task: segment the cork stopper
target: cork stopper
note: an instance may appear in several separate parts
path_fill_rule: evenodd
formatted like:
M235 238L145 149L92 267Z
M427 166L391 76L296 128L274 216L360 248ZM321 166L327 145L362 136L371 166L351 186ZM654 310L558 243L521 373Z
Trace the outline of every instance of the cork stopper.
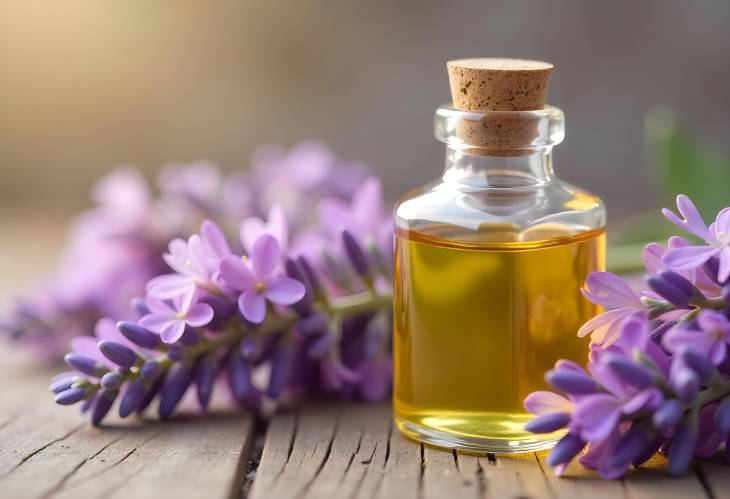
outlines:
M539 110L545 107L548 85L553 65L546 62L515 59L484 58L448 61L447 66L453 104L454 108L467 111L526 111ZM457 127L457 134L465 142L485 150L471 152L484 155L515 156L526 154L518 149L529 145L536 135L537 131L536 124L517 113L495 113L495 115L487 115L480 121L462 121Z

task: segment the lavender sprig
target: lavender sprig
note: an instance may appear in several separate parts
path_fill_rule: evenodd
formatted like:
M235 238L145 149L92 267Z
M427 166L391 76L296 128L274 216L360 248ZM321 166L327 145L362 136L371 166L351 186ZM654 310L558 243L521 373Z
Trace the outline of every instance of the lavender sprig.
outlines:
M148 280L169 270L161 256L171 239L193 235L204 219L210 218L231 237L244 230L251 239L266 231L278 237L283 219L288 225L288 237L297 247L282 245L282 251L295 250L311 256L319 253L320 247L330 238L322 236L341 223L329 217L332 207L349 216L347 225L360 231L362 206L375 201L380 187L376 179L368 179L368 170L364 165L339 159L321 143L304 142L287 151L275 146L264 147L255 152L249 168L224 175L211 163L172 164L164 168L155 185L149 185L141 173L131 168L119 168L98 182L92 192L94 207L77 218L71 230L62 266L35 292L22 297L6 317L0 318L0 330L19 344L33 349L40 361L57 361L63 357L70 339L79 335L92 335L95 323L104 316L119 320L135 320L144 302L129 307L129 297L143 295ZM372 222L386 226L377 212L382 208L372 205ZM212 240L216 229L202 227L201 236ZM320 204L328 220L320 221L317 216ZM262 220L269 217L267 228ZM363 202L353 204L355 197ZM171 251L174 260L178 253Z
M693 245L681 237L671 237L666 247L652 243L644 251L648 289L637 293L617 276L602 271L590 275L583 290L586 298L608 309L582 327L578 335L591 334L591 351L587 371L572 362L559 361L554 369L546 374L546 380L556 392L536 392L525 398L525 408L538 416L525 427L529 431L545 434L564 429L568 432L555 446L547 462L560 474L577 455L584 466L595 469L605 478L621 477L633 466L640 465L659 449L668 453L670 475L683 475L693 459L712 456L724 442L727 456L730 460L730 353L730 309L726 284L730 275L730 207L721 211L712 225L706 226L692 202L684 195L676 198L680 217L667 209L663 213L670 221L704 241L705 245Z
M95 337L81 336L72 341L73 352L66 356L67 364L76 371L54 381L51 387L58 403L66 405L84 401L92 415L92 422L98 424L110 410L118 399L120 417L144 410L155 398L159 399L159 413L162 418L169 418L192 386L201 409L207 409L217 385L227 382L235 402L254 410L289 403L306 395L324 393L344 398L360 397L366 400L381 400L389 394L392 374L389 337L392 294L389 273L370 264L384 248L385 234L393 228L387 215L375 224L360 213L348 217L350 228L323 218L316 233L306 233L303 240L291 239L289 223L280 208L274 207L267 222L255 217L242 220L239 241L234 245L211 219L203 222L200 232L185 239L173 238L163 259L174 272L149 279L145 296L132 301L136 314L118 324L106 318L97 322ZM369 180L350 206L340 200L327 202L341 210L366 210L361 198L366 197L368 214L383 203L378 184ZM344 289L328 274L327 265L336 265L341 276L347 276L348 287ZM352 350L353 341L367 347Z

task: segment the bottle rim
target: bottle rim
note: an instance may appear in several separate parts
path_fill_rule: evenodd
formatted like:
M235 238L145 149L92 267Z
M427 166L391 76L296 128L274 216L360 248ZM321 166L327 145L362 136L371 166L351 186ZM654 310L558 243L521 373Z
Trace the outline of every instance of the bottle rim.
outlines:
M476 149L523 152L538 151L561 143L564 138L564 112L556 107L547 104L543 109L526 111L472 111L456 109L451 103L442 104L434 113L434 135L441 142L452 148L463 149Z

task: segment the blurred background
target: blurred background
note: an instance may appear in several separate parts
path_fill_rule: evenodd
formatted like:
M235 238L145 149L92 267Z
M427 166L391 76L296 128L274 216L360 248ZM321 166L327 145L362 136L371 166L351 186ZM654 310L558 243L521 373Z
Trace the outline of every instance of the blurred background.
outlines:
M567 139L555 152L559 176L599 194L607 202L612 223L665 202L659 183L668 181L655 165L674 161L675 176L697 176L696 155L722 176L729 165L710 149L728 149L730 97L730 3L723 1L509 1L404 1L332 2L304 0L294 2L96 1L0 0L0 214L0 224L30 231L28 220L44 221L60 234L71 215L89 205L88 190L95 179L119 164L135 164L151 176L164 163L208 158L228 169L246 167L251 150L263 143L274 142L289 146L303 139L322 139L343 157L365 161L382 177L391 198L440 174L444 147L432 138L433 109L449 98L445 64L448 59L475 56L503 56L542 59L556 64L549 100L566 111ZM644 133L648 112L662 105L676 114L662 114L655 138ZM693 135L676 135L675 115ZM709 145L696 151L692 136ZM44 252L46 248L22 248L22 252ZM16 263L9 263L2 269L12 273Z

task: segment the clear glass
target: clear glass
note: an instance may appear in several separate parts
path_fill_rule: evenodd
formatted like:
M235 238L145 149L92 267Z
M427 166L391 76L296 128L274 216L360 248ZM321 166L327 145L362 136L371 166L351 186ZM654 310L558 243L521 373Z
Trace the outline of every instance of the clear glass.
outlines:
M399 429L410 438L439 446L491 452L523 452L549 447L561 434L535 435L525 432L522 426L532 417L523 410L522 401L529 392L546 388L542 376L560 357L586 364L587 340L576 337L577 328L598 311L579 291L588 273L604 268L605 248L605 210L600 198L554 177L551 149L564 138L563 113L554 107L528 112L463 112L444 105L435 112L435 136L446 145L446 166L441 179L406 194L396 205L396 262L394 318L394 418Z

